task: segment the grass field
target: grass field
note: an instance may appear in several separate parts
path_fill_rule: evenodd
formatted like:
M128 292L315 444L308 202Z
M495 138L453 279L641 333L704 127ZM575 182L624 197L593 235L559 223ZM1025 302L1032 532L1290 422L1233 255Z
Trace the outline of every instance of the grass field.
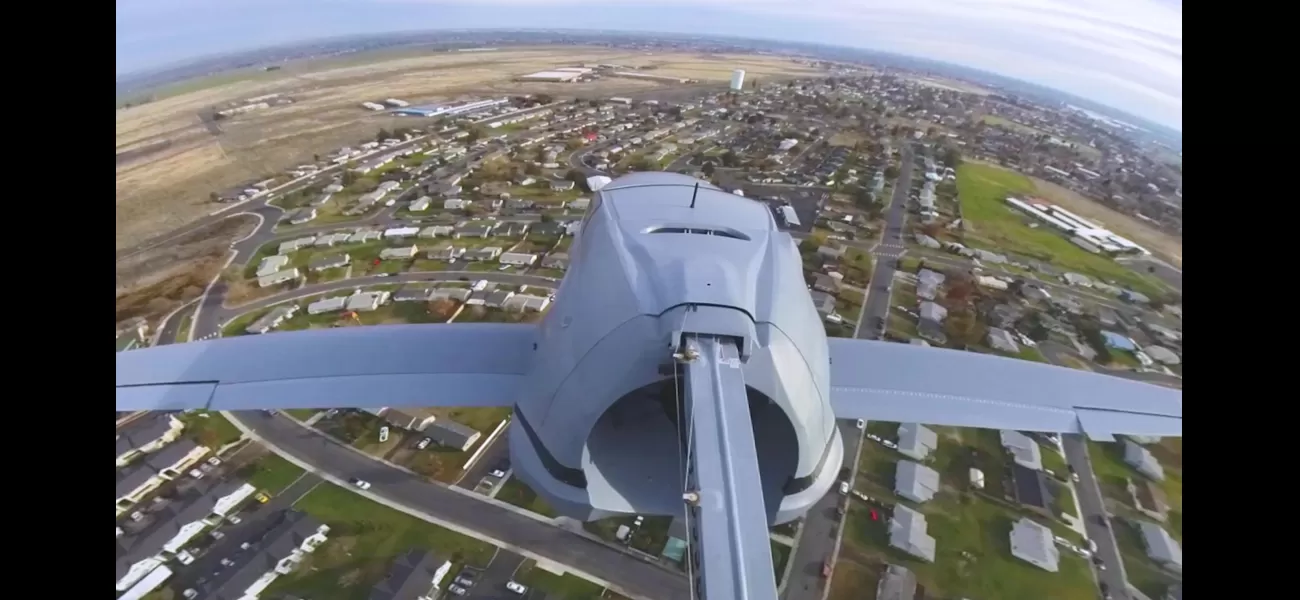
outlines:
M246 479L252 485L271 494L276 494L285 489L304 474L304 470L275 454L268 454L257 461L241 469L240 476Z
M502 485L500 490L497 494L496 499L533 512L546 517L553 517L557 516L554 510L543 500L538 497L531 489L516 478L512 477Z
M1009 196L1026 196L1036 192L1032 182L1023 175L994 166L965 162L957 168L957 182L969 244L995 250L1025 255L1065 269L1116 282L1152 297L1160 297L1163 287L1154 279L1138 273L1106 257L1092 254L1073 244L1066 238L1045 227L1030 228L1027 224L1029 218L1013 210L1004 200Z
M294 506L331 526L329 541L309 557L293 574L276 580L267 593L272 597L287 593L304 598L328 598L332 600L362 600L369 598L373 585L384 578L394 557L413 549L428 549L448 558L458 567L464 565L485 566L493 554L493 546L431 524L383 506L348 490L327 483L318 486Z
M178 416L180 420L186 424L185 434L193 440L214 450L237 440L242 436L242 432L231 423L225 416L218 412L206 411L195 411Z
M545 593L547 598L554 598L568 600L592 600L602 598L603 588L598 585L571 574L557 575L537 567L534 561L528 559L517 571L514 579L518 582Z
M870 506L854 500L846 517L844 541L829 597L842 599L855 598L852 591L874 590L884 563L900 564L912 570L930 597L997 598L1001 600L1091 600L1096 594L1086 562L1077 556L1062 554L1059 573L1048 573L1011 556L1009 534L1013 522L1028 513L991 499L1003 496L1000 474L1005 460L995 431L935 427L941 441L933 455L929 465L940 472L942 489L936 497L918 508L928 517L928 533L937 540L936 562L927 564L888 546L888 511L877 520L870 519ZM873 443L865 443L860 457L857 489L890 505L899 501L892 491L894 468L901 455ZM972 492L968 483L968 470L973 466L988 473L985 494ZM1064 524L1052 522L1054 530L1065 529ZM881 424L881 431L892 430L891 424Z

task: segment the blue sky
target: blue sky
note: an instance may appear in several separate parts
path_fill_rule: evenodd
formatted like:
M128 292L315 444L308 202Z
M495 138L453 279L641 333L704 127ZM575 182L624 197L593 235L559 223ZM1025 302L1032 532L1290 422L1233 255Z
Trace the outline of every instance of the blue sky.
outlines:
M717 34L841 45L887 51L965 65L1053 87L1124 110L1182 131L1182 0L573 0L475 0L455 2L440 0L117 0L117 72L121 74L209 54L329 36L402 30L482 28L582 28Z

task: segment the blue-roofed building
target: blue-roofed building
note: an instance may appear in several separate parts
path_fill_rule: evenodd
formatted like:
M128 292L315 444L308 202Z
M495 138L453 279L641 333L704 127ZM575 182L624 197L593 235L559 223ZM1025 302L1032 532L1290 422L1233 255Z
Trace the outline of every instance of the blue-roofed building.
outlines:
M1101 333L1108 347L1132 352L1137 350L1136 344L1128 337L1118 333L1110 331L1102 331Z
M427 117L431 117L439 115L446 111L446 107L435 105L419 106L398 108L390 111L391 114L402 116Z

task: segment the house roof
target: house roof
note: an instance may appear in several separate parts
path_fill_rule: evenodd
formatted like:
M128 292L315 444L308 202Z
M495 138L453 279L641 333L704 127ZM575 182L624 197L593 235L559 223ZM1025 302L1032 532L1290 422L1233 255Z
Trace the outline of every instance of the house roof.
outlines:
M184 525L203 519L212 514L217 500L238 490L246 482L234 478L214 483L209 477L201 480L195 480L190 488L164 501L162 507L148 513L149 524L139 531L116 538L116 562L117 580L126 575L131 565L159 553L163 545L178 533Z
M1023 517L1014 524L1010 534L1011 551L1014 556L1050 572L1057 572L1059 568L1060 553L1055 544L1052 532L1048 527Z
M236 564L223 570L200 590L200 597L215 600L242 600L246 590L265 574L275 568L278 562L292 554L307 538L316 533L322 523L313 517L299 511L285 510L278 516L269 520L272 524L249 551L234 554L230 557Z
M1162 563L1175 565L1181 567L1183 563L1183 555L1181 545L1161 526L1151 522L1139 521L1138 525L1149 557Z
M898 451L917 460L923 460L933 449L937 448L938 442L937 434L932 430L917 423L901 423L898 428Z
M1012 469L1012 478L1015 491L1015 497L1018 502L1023 505L1044 509L1048 508L1050 496L1046 487L1045 474L1041 471L1028 468L1020 464L1013 464Z
M889 527L891 545L912 555L933 562L935 558L936 543L934 538L928 535L925 515L901 504L896 504L893 509L893 513Z
M133 421L117 432L116 439L116 456L121 456L130 451L154 442L170 431L172 427L172 422L175 418L172 413L164 412L153 412Z
M904 566L888 564L878 584L876 600L912 600L916 597L917 583L916 575Z
M904 497L917 502L924 502L930 500L940 489L939 475L937 471L913 461L903 460L897 464L895 479L895 491Z
M1000 436L1002 445L1012 456L1015 463L1033 470L1042 470L1041 449L1037 442L1020 432L1012 430L1000 430Z
M384 580L375 585L369 596L369 600L415 600L429 594L435 573L446 561L427 551L421 550L412 550L395 558Z
M438 419L426 429L424 433L440 444L449 446L462 447L480 433L469 427L449 419Z
M1144 475L1157 480L1163 480L1164 476L1163 468L1151 452L1145 448L1129 439L1124 439L1124 461Z
M921 318L937 322L942 322L947 315L947 311L944 307L933 302L921 302L919 306L919 313Z

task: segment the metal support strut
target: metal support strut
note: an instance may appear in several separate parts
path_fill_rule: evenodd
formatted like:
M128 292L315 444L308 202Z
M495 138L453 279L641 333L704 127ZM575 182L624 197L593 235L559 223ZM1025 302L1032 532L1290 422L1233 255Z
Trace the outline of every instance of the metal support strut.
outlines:
M687 471L687 496L694 496L686 504L692 539L688 560L694 561L696 597L712 600L776 600L777 592L769 539L769 529L748 401L738 348L734 341L717 337L690 335L677 357L685 366L685 402L690 419L690 436Z

